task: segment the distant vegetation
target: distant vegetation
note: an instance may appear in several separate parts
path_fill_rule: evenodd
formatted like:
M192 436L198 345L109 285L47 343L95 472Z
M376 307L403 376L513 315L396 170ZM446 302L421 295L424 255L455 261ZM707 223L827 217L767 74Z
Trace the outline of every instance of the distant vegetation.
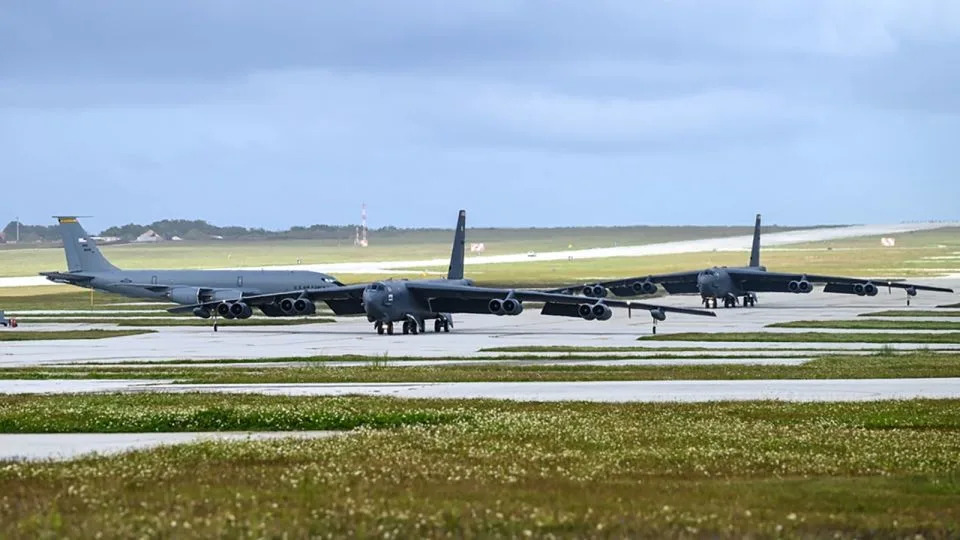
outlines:
M356 235L357 224L339 225L316 224L275 231L262 228L250 228L238 226L217 226L202 220L166 219L146 224L130 224L109 227L101 232L98 236L118 238L122 241L131 242L146 232L152 231L164 239L178 238L191 241L202 241L214 239L235 240L299 239L324 240L346 243L352 243ZM560 234L567 236L585 231L605 236L615 231L628 231L639 236L652 232L677 231L683 240L689 237L715 237L749 233L749 227L703 226L650 227L642 226L625 227L510 228L471 228L471 235L485 234L491 241L513 237L516 231L527 231L534 237L550 238ZM370 239L386 240L404 236L412 232L428 234L417 234L417 240L448 241L449 230L438 228L399 228L392 225L369 230ZM20 244L51 243L60 241L57 226L27 225L20 223ZM17 222L11 220L3 230L0 240L13 241L17 236ZM777 232L798 228L775 226L764 227L766 232Z

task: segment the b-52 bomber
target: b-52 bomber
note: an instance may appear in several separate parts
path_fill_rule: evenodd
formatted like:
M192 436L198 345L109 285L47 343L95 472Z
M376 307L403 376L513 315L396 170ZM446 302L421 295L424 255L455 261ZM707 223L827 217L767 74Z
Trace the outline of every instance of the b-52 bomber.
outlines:
M881 287L902 289L906 292L908 306L910 297L916 296L918 291L930 291L952 293L953 289L915 284L906 282L830 276L802 273L769 272L760 262L761 215L757 214L749 265L745 267L716 267L692 271L634 277L555 289L549 292L577 294L593 298L605 298L610 291L617 296L634 296L655 293L659 284L670 294L699 294L704 307L717 308L718 298L726 308L737 306L741 298L743 307L756 305L758 292L784 292L802 294L813 292L814 284L824 284L823 291L828 293L853 294L860 296L876 296Z
M479 287L464 277L465 211L460 210L446 279L415 280L392 279L363 284L290 291L245 297L235 302L212 301L172 308L170 312L214 312L229 318L238 302L246 307L265 307L287 311L297 304L327 303L338 314L365 314L379 334L394 334L394 323L401 323L402 334L417 334L425 331L425 321L433 319L435 332L449 332L453 325L453 313L470 313L514 316L524 311L524 302L543 302L542 314L604 321L612 317L612 308L648 310L656 323L665 319L668 312L697 315L716 316L711 312L628 301L599 299L586 300L581 296L529 290Z

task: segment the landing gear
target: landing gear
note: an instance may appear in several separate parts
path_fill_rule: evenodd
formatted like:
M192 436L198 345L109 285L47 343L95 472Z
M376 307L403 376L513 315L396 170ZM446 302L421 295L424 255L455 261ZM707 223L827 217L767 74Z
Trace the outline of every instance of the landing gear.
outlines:
M420 329L418 323L415 321L404 321L402 329L403 334L410 334L414 335L418 334Z
M383 335L385 331L384 327L382 322L378 321L374 323L375 330L377 331L378 335Z
M702 301L704 308L708 309L712 308L713 309L717 309L717 297L702 297Z
M387 330L386 330L388 335L393 335L394 333L394 326L393 322L389 322L387 325Z
M435 319L434 328L435 332L439 333L442 331L446 333L450 333L450 325L449 321L443 318Z
M756 298L753 296L749 295L745 295L743 298L743 307L753 307L755 306Z

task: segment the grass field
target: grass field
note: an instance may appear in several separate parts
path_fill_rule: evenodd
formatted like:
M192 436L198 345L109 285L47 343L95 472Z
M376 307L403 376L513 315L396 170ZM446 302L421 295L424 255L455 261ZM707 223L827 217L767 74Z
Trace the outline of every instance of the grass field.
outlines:
M281 536L498 537L902 537L949 538L960 534L960 401L902 401L838 404L741 403L695 404L539 404L473 401L400 401L381 398L300 398L207 395L139 396L0 397L0 426L27 431L77 431L94 427L116 431L183 429L305 429L368 426L347 436L322 440L228 444L208 443L63 463L22 463L0 466L0 537L91 537L100 532L112 537L277 537Z
M927 351L898 352L882 350L870 355L825 355L800 365L683 365L684 358L675 358L680 364L664 366L523 365L509 362L427 366L387 366L372 359L369 365L353 367L301 366L260 366L223 368L215 365L178 366L172 367L159 364L140 366L85 366L0 369L0 379L156 379L198 384L279 383L512 382L666 380L829 379L960 377L960 353L935 353Z
M856 319L858 320L805 320L773 323L766 326L770 328L816 328L839 329L872 330L882 329L903 330L960 330L960 321L900 320Z
M670 341L713 342L786 342L809 343L813 342L846 343L878 343L882 344L899 343L912 343L947 344L960 343L960 332L930 333L909 333L905 332L889 333L864 333L816 332L779 333L767 332L716 333L687 332L687 333L659 334L639 337L638 340L649 341L653 340Z
M960 317L960 310L888 310L884 311L858 314L858 316L865 317L953 317Z
M388 237L372 234L370 247L363 249L334 241L304 240L169 242L148 245L142 244L106 245L101 248L105 256L120 268L208 268L297 264L298 258L304 264L449 258L453 229L445 230L405 231ZM608 247L619 245L639 245L663 242L743 235L752 233L752 227L639 227L596 227L541 229L468 229L468 242L485 244L487 255ZM4 249L0 246L0 277L30 275L43 271L60 269L65 265L63 251L58 247Z
M0 341L27 341L50 340L64 340L97 339L130 336L155 332L152 330L113 330L91 329L89 330L57 331L32 331L0 330Z

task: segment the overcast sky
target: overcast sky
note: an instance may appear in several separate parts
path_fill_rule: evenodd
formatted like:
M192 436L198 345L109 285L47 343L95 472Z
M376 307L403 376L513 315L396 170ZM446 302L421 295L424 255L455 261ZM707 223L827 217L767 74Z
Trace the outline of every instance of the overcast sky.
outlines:
M11 0L0 3L0 223L19 215L25 223L50 223L50 214L92 214L91 228L171 217L202 218L215 223L282 228L296 224L357 222L362 201L368 203L371 226L452 226L457 208L468 208L471 224L514 226L629 224L749 224L756 211L781 224L847 223L960 218L960 4L957 0L601 1L379 1L334 2L226 0L100 1Z

